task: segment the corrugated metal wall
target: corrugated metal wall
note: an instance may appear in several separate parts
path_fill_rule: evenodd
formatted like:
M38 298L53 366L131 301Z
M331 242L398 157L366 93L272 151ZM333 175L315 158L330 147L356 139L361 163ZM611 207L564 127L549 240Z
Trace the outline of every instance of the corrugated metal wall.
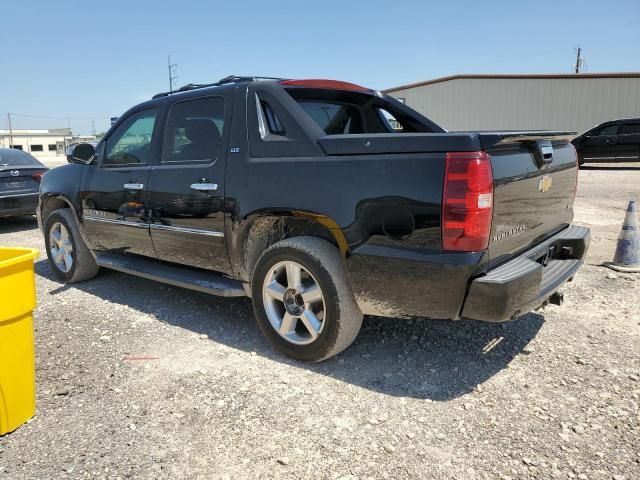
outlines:
M627 117L640 117L640 78L577 78L460 78L389 92L395 98L405 98L407 104L448 130L547 129L583 132L593 126L608 120Z

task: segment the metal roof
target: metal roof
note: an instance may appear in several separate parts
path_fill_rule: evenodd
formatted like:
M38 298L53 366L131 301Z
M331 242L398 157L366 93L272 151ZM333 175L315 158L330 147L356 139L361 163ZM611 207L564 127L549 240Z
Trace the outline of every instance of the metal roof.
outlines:
M430 80L403 85L382 90L383 93L387 93L438 83L459 79L570 79L574 80L604 78L640 78L640 72L614 72L612 73L586 73L574 74L570 73L562 74L460 74L442 77Z
M57 129L12 129L11 134L14 136L72 136L72 130L68 128L59 128ZM9 136L10 132L8 129L0 129L0 136Z

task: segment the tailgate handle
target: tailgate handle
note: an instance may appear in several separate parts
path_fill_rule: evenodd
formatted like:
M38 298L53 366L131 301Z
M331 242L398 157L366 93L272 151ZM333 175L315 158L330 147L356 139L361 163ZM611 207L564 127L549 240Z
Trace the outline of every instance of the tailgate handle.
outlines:
M542 155L544 160L549 160L549 164L552 160L553 154L553 147L550 145L541 145L540 148Z
M537 167L539 169L543 168L552 163L553 159L553 146L550 141L546 140L541 140L537 141L527 142L529 147L533 152Z

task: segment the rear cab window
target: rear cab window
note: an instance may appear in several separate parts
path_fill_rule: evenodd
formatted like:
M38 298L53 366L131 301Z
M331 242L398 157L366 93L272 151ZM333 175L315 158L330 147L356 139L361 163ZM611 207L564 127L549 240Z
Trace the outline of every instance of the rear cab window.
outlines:
M303 109L328 135L337 134L355 134L364 133L362 123L362 115L358 108L352 105L339 103L311 101L304 101L297 101Z
M284 90L290 95L313 121L328 135L358 134L434 132L430 128L409 115L396 108L394 104L375 94L353 91L299 87L288 87Z

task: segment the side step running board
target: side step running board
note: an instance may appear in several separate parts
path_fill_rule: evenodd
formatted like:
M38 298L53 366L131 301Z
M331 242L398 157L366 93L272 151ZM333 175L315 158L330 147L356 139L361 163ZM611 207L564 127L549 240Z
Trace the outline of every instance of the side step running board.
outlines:
M179 267L138 257L127 257L101 252L96 252L96 260L99 266L126 273L167 284L198 291L218 296L233 297L247 296L240 281L228 278L219 273L187 267Z

